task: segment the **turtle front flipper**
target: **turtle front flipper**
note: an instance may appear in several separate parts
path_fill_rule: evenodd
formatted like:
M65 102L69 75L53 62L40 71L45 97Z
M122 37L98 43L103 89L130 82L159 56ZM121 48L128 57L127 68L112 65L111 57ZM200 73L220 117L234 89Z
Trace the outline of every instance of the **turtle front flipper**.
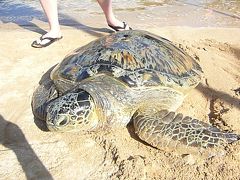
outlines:
M221 146L226 144L231 143L240 139L239 135L232 133L222 132L217 128L193 118L187 116L185 117L181 114L177 114L174 112L170 112L167 110L162 110L155 113L151 113L147 111L143 112L139 111L134 114L133 118L133 122L136 134L143 140L155 147L160 148L164 148L164 146L172 146L174 143L174 147L181 143L189 146L204 147L204 148L217 146Z
M46 109L49 103L54 99L58 97L58 94L56 90L52 80L47 80L45 81L37 87L38 88L34 91L32 99L32 110L35 117L42 120L46 120L46 116L47 114Z

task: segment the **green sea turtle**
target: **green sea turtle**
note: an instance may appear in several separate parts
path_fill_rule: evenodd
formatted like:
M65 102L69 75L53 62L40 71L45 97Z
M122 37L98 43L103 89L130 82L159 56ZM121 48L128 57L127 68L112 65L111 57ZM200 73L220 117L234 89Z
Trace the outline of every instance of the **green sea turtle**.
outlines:
M43 81L33 94L32 105L34 115L41 119L45 120L48 128L52 131L69 131L73 130L90 131L103 127L126 126L129 122L133 122L133 127L136 133L140 138L153 146L157 147L161 146L164 142L177 142L190 146L211 147L233 142L239 139L240 136L234 133L222 132L217 128L193 118L174 112L182 103L186 95L189 91L197 86L200 81L202 73L201 68L197 62L183 51L176 47L168 40L144 31L123 31L100 38L76 50L66 58L51 71L51 78Z

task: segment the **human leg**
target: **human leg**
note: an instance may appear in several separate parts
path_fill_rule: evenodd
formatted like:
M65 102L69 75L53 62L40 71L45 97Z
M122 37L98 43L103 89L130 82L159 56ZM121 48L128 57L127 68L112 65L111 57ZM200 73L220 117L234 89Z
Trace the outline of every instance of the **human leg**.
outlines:
M49 37L56 38L61 37L60 24L59 26L58 15L57 4L57 0L40 0L41 5L47 17L50 28L50 31L43 36L44 37Z
M58 19L57 0L40 0L41 5L47 17L50 29L47 33L42 36L37 40L34 41L31 46L36 48L40 48L48 46L54 42L61 39L62 38L61 33L60 27Z
M54 38L62 36L61 35L60 27L58 19L57 1L58 0L40 0L42 7L48 19L48 22L50 27L50 31L42 37L50 37Z

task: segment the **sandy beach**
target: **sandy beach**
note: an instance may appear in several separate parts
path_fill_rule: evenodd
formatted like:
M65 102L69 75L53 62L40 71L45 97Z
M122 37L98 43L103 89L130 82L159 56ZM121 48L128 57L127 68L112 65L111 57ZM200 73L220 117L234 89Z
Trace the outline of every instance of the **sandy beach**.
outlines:
M43 124L35 121L31 108L31 99L41 77L54 65L58 63L68 54L75 49L82 46L95 39L108 34L110 30L104 27L104 23L95 26L93 22L89 22L88 26L83 28L77 28L69 26L62 26L64 38L50 46L42 49L35 49L30 46L33 40L39 37L43 30L48 28L46 22L36 20L32 22L39 27L27 26L22 27L14 23L0 24L0 136L0 179L135 179L240 179L240 141L220 150L223 154L203 159L189 154L177 154L173 152L166 152L156 149L141 142L132 135L131 128L121 128L82 136L77 133L54 133L43 130ZM240 29L236 27L232 28L218 27L203 27L174 26L152 27L147 26L141 28L170 40L198 61L204 72L204 77L199 85L189 93L179 111L212 124L225 131L230 131L240 134Z

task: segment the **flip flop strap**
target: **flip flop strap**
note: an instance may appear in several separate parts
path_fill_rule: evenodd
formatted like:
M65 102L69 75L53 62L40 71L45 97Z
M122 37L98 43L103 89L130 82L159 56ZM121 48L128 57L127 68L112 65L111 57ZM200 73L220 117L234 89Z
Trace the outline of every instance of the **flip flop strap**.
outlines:
M51 40L60 39L58 38L45 37L44 36L44 39L42 35L40 38L41 41L46 40L53 41Z
M123 24L124 26L122 27L118 26L114 26L110 25L108 26L115 30L117 31L117 30L121 29L125 29L127 25L124 21Z

